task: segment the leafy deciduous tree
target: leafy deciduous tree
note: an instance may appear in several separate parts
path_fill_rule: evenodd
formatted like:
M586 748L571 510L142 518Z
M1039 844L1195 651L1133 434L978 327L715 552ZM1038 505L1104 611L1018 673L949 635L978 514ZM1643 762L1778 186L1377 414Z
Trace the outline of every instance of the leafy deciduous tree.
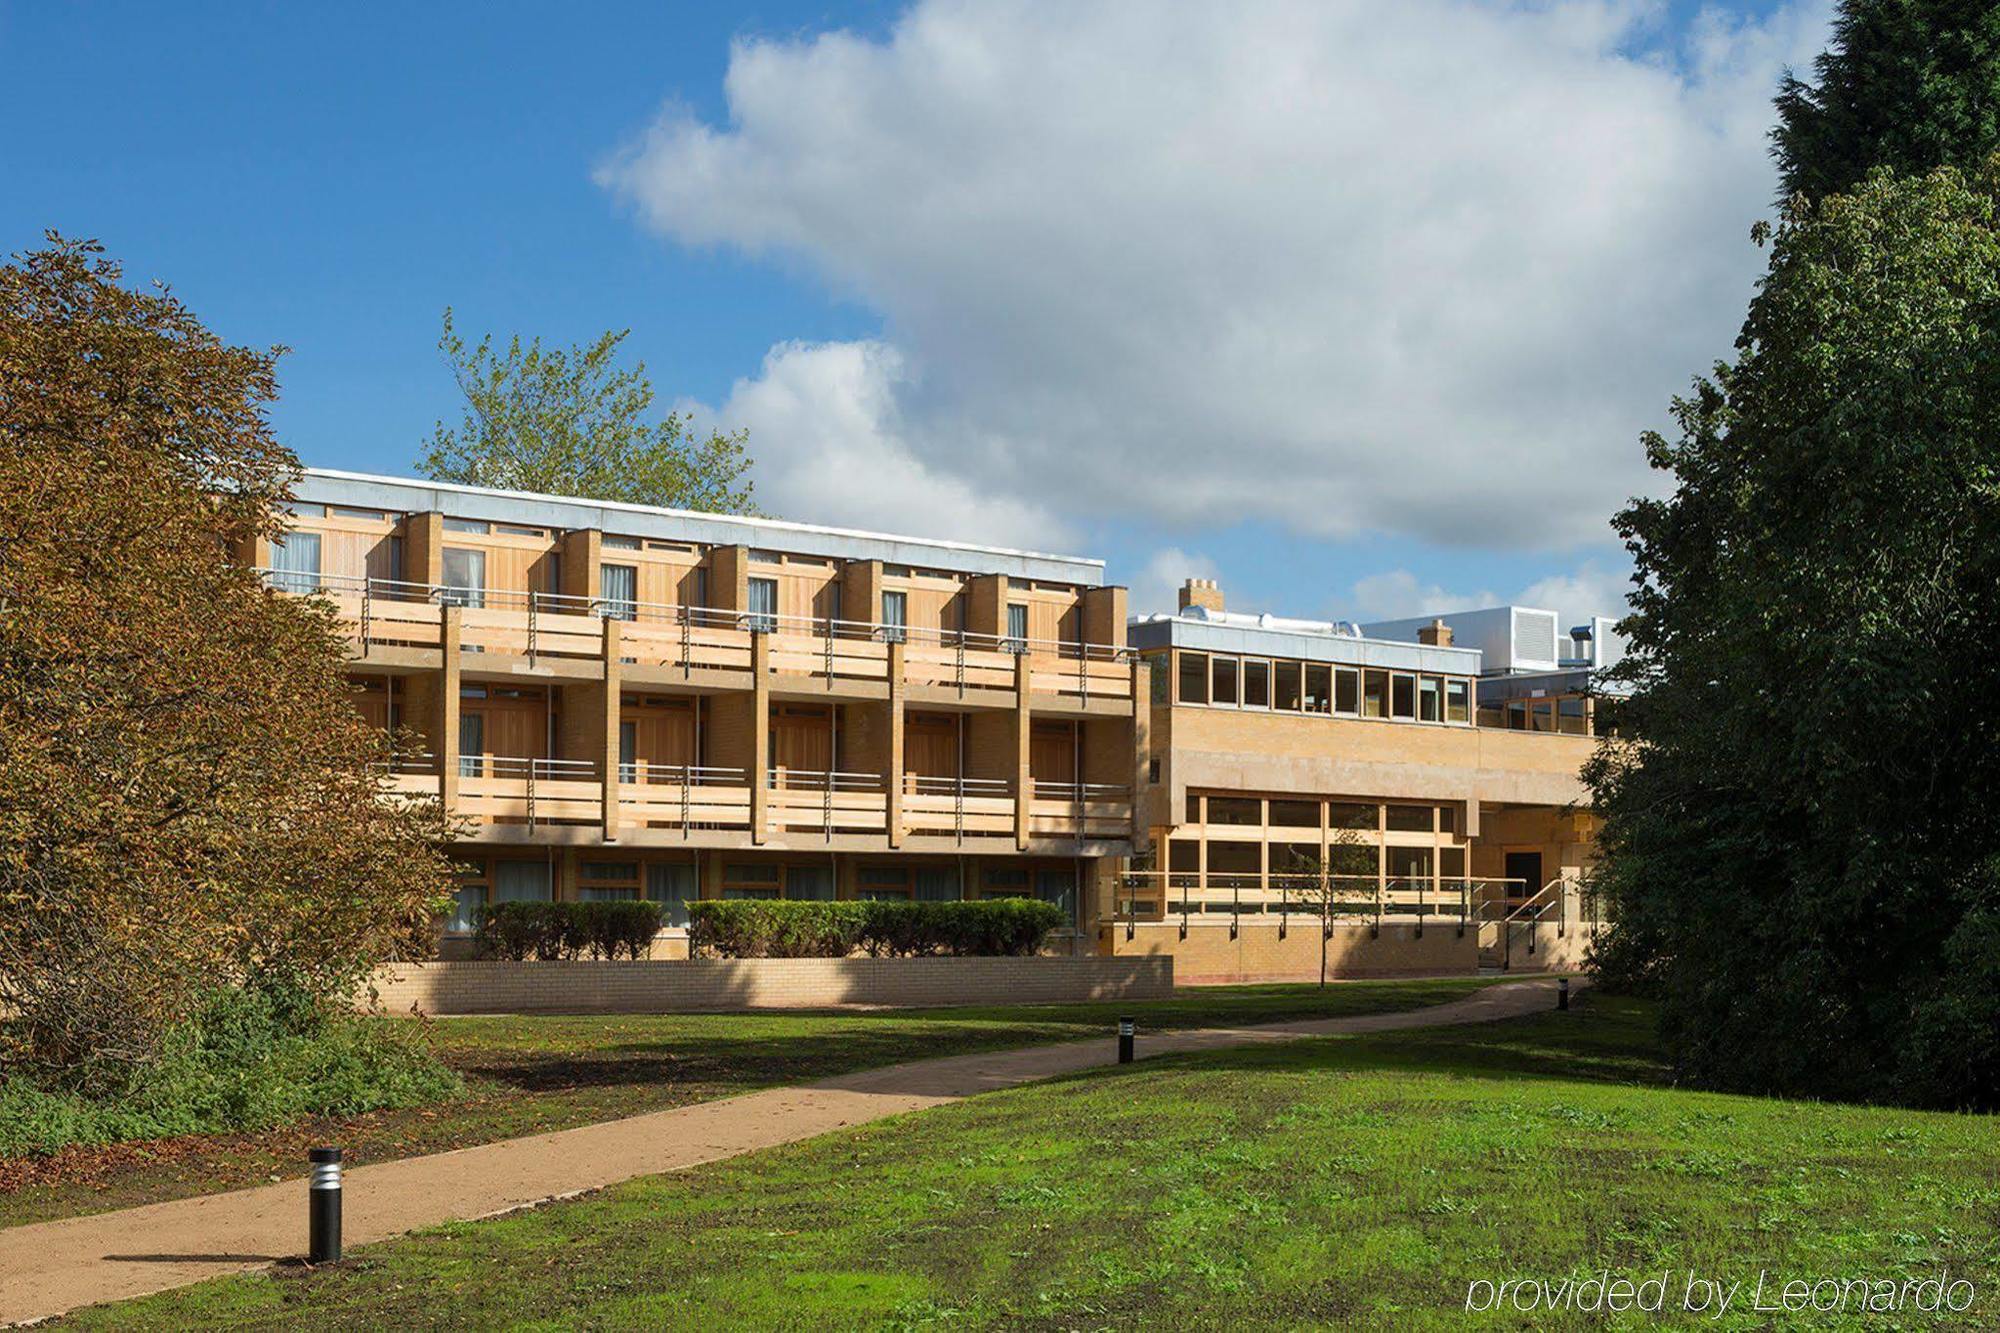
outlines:
M131 292L95 245L50 238L50 246L0 269L0 1015L0 1067L84 1088L108 1087L157 1052L162 1035L215 987L276 974L322 998L340 997L376 963L427 943L449 871L436 809L386 803L371 768L381 744L353 706L344 675L343 637L328 605L268 593L230 552L273 532L298 466L265 421L278 353L224 345L167 291Z
M696 438L686 417L676 412L648 421L655 396L642 361L630 370L616 365L615 353L630 331L606 332L588 346L544 350L539 338L524 347L516 335L502 354L494 350L490 336L468 349L447 310L439 345L467 402L463 422L453 430L440 421L420 468L433 479L464 484L712 512L756 514L745 431Z

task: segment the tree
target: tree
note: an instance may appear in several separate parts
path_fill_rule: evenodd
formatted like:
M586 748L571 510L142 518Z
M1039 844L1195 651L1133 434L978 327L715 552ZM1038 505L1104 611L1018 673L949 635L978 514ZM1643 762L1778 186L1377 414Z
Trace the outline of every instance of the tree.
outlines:
M756 515L745 431L696 438L685 415L670 412L660 421L647 420L655 396L643 362L628 370L617 366L614 356L630 330L604 333L588 346L545 350L538 338L525 347L515 335L504 354L495 352L489 335L470 350L457 333L448 308L439 345L467 402L464 418L456 430L437 422L430 449L417 465L430 478L456 483L720 513Z
M1772 135L1784 193L1804 192L1814 197L1851 190L1877 165L1905 174L1920 174L1942 164L1975 172L2000 144L2000 10L1982 0L1843 0L1829 49L1816 60L1814 85L1787 74L1776 102L1780 120Z
M167 291L130 292L96 245L51 238L49 247L0 268L0 1016L0 1070L85 1089L108 1089L155 1055L165 1034L217 987L281 976L321 1001L342 1001L375 964L427 946L449 872L436 808L388 804L371 769L381 743L353 706L344 675L344 639L329 605L270 593L229 553L275 531L298 466L265 421L278 353L224 345Z
M1328 831L1328 847L1324 857L1294 851L1281 890L1287 906L1294 898L1307 904L1320 919L1320 987L1325 988L1329 975L1329 946L1334 918L1344 901L1352 900L1352 893L1343 890L1356 876L1376 877L1378 860L1374 849L1355 829L1335 828Z
M1878 169L1850 196L1795 197L1769 241L1770 262L1736 345L1736 356L1674 405L1679 438L1647 437L1648 460L1674 479L1669 497L1634 501L1614 521L1636 560L1629 657L1615 672L1633 685L1621 741L1605 743L1586 772L1604 820L1600 879L1617 921L1605 955L1610 968L1654 981L1664 996L1663 1031L1685 1075L1703 1084L1747 1090L1990 1107L2000 1103L2000 721L1993 706L2000 680L2000 310L2000 162L1970 179L1950 166L1913 179Z

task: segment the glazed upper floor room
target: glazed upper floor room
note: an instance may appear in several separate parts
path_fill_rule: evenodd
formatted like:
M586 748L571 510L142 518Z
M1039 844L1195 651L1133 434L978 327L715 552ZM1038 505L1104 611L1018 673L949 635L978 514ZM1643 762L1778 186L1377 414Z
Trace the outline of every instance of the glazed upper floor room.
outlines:
M1461 727L1484 727L1585 736L1608 729L1601 667L1616 661L1619 650L1609 619L1598 617L1560 637L1555 613L1512 607L1365 625L1227 612L1220 589L1212 580L1188 580L1176 614L1133 618L1127 640L1151 665L1153 704Z
M238 554L282 591L331 595L353 624L362 655L441 649L452 631L461 650L561 661L600 657L606 621L622 622L616 652L639 671L750 671L754 639L768 638L772 670L862 686L889 680L892 655L901 663L897 679L922 688L949 688L962 697L1021 689L1106 702L1133 697L1123 589L1104 585L1102 561L815 526L309 469L298 485L287 535Z

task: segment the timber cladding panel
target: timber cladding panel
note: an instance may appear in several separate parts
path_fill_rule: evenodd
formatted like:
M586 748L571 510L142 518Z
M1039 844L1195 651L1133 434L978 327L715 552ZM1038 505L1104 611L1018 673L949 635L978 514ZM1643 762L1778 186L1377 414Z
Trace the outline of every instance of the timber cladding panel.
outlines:
M530 962L470 961L398 964L378 970L372 982L375 999L384 1011L428 1013L729 1011L758 1008L818 1008L843 1005L938 1006L1169 999L1173 994L1175 961L1166 954L1130 957L751 959L591 962Z

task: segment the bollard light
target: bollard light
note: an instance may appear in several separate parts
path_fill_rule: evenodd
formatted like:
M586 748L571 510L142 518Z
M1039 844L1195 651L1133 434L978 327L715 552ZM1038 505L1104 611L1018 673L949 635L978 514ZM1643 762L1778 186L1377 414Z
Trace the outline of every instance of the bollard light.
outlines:
M310 1149L309 1158L312 1167L309 1194L309 1262L316 1265L340 1262L342 1250L342 1150L336 1147Z
M1135 1019L1131 1017L1120 1017L1118 1025L1118 1062L1122 1064L1131 1063L1134 1057L1134 1041L1136 1025Z
M1570 983L1567 977L1559 978L1558 987L1557 1008L1562 1011L1567 1011L1570 1007Z

